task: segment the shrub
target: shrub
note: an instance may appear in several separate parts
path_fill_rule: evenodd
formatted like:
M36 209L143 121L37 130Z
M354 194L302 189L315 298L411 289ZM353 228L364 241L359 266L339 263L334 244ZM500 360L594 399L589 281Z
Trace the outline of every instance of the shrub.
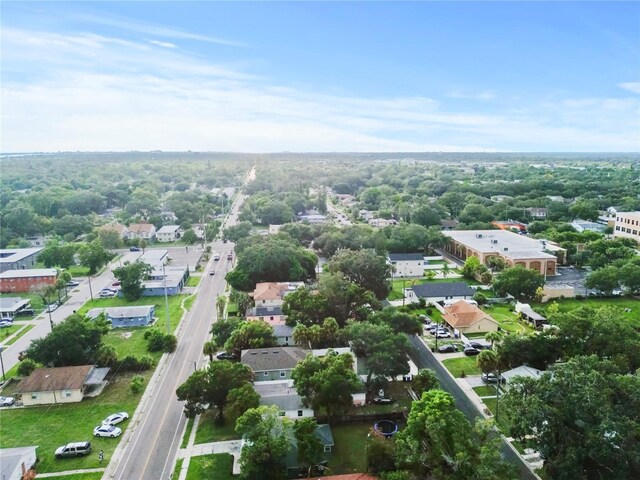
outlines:
M487 302L487 298L483 293L479 292L478 292L474 294L473 298L478 304L479 305L485 305Z
M432 307L427 307L426 310L426 314L428 315L432 314L433 310Z
M177 339L175 335L165 334L156 329L152 329L145 332L144 337L147 341L147 349L151 352L160 351L171 352L175 351L177 344Z
M130 385L130 386L132 393L137 394L143 391L144 387L144 379L145 378L140 375L135 375L132 379Z
M148 370L153 367L154 362L152 358L148 356L139 357L131 355L128 355L118 362L118 370L124 372L128 371L132 371L136 372Z
M32 359L26 358L20 362L18 366L17 371L18 376L22 377L26 377L30 375L35 369L42 366L36 362Z

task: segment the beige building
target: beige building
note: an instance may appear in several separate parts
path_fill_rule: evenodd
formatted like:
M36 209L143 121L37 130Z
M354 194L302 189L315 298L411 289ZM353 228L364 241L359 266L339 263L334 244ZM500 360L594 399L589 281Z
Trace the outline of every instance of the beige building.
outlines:
M566 256L566 250L551 242L543 240L535 239L508 231L500 230L474 230L472 231L443 231L444 235L450 238L450 243L444 248L447 252L463 260L473 256L477 257L482 264L487 265L490 257L498 257L503 258L508 266L520 265L524 267L538 271L542 275L548 276L557 275L557 263L563 263Z
M19 396L18 400L25 406L80 402L88 391L95 387L103 386L104 379L110 368L100 368L90 365L80 366L48 368L39 368L34 370L30 376L20 381L15 391Z
M459 300L451 305L444 307L445 313L442 314L442 318L450 327L459 331L464 334L471 333L480 333L497 331L499 326L498 322L485 312L476 306L463 300Z
M283 305L284 297L298 288L303 285L303 282L265 282L261 283L257 283L253 293L248 294L253 298L256 307L278 307Z
M635 240L640 245L640 211L634 212L617 212L616 214L613 235L618 238L630 238Z

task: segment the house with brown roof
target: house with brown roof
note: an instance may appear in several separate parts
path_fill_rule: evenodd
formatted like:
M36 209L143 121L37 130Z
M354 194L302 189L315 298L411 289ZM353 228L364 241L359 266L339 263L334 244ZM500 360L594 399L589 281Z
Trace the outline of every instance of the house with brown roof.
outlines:
M278 307L282 306L284 298L286 295L294 291L299 287L303 285L303 282L265 282L261 283L257 283L253 293L248 294L254 299L255 307Z
M124 225L116 222L112 222L107 224L106 224L99 228L100 231L114 231L118 233L122 238L126 238L127 232L128 234L128 228Z
M148 241L152 241L155 237L156 233L156 227L152 224L142 223L140 224L131 224L128 226L128 230L126 234L126 238L130 240L133 239L143 239Z
M499 326L498 322L485 312L476 306L463 300L460 300L450 305L444 307L445 313L442 314L442 318L450 327L459 331L464 334L469 333L480 333L497 331Z
M87 393L97 387L104 386L104 380L110 368L98 368L93 365L47 368L36 368L30 376L21 380L15 391L18 395L18 400L25 406L78 402L82 400Z

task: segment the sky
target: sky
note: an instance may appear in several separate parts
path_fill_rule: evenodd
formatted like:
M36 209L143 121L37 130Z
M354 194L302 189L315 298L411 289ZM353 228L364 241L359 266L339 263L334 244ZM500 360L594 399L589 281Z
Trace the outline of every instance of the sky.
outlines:
M167 151L308 152L412 152L419 151L640 152L640 2L477 2L110 2L11 2L0 2L0 116L0 152L163 150Z

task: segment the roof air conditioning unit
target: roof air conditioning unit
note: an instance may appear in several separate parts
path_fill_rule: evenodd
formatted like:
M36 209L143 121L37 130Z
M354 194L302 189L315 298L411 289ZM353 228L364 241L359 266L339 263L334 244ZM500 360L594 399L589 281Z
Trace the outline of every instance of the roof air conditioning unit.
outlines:
M476 233L476 238L482 238L483 235L479 233L477 235Z
M498 240L497 240L493 239L495 240L491 240L492 245L493 244L497 244L498 242Z
M503 250L504 251L508 251L508 247L504 247Z

